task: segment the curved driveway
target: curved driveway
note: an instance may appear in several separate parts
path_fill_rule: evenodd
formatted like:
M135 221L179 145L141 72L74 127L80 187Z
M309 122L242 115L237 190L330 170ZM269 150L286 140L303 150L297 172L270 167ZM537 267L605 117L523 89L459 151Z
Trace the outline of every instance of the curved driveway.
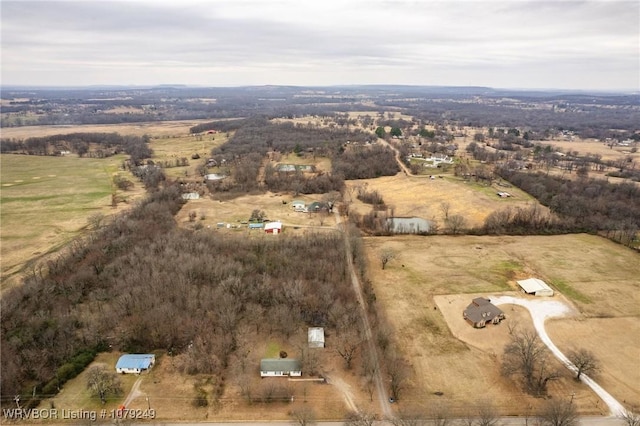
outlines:
M577 374L577 368L555 345L551 340L546 331L544 324L547 318L562 317L572 313L572 309L564 303L554 300L533 300L518 298L510 296L497 296L491 298L492 303L496 305L503 304L512 304L521 306L529 310L533 321L534 326L542 342L549 348L556 358L560 360L568 369ZM581 380L591 388L607 405L612 416L618 417L623 415L626 411L622 404L587 375L581 374Z

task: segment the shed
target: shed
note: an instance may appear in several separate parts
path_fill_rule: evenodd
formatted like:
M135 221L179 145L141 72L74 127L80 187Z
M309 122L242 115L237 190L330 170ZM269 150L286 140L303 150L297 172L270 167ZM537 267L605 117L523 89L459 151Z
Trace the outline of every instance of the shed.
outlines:
M553 296L554 292L545 282L539 279L535 278L529 278L529 279L517 281L517 284L521 287L522 291L528 294L538 296L544 296L548 297Z
M213 174L207 174L204 176L205 180L212 181L221 180L226 178L226 176L221 174L211 173Z
M488 323L493 324L497 324L506 317L502 311L490 302L490 299L479 297L472 300L472 302L463 312L463 318L475 328L484 328Z
M155 354L123 354L116 363L116 372L124 374L139 374L151 368L155 363Z
M278 234L282 232L283 223L276 221L274 222L269 222L265 224L264 223L264 227L265 233Z
M264 227L264 223L262 222L252 222L248 223L248 228L251 229L261 229Z
M185 200L195 200L200 198L200 196L198 192L190 192L188 193L183 193L182 195L182 199Z
M310 348L325 348L325 342L324 329L321 327L309 327L308 330L308 343Z
M291 202L291 204L292 208L296 211L305 211L305 206L306 206L305 202L299 200L295 200Z
M261 360L260 365L260 373L261 377L273 377L296 376L302 376L300 361L296 359L282 358L266 358Z

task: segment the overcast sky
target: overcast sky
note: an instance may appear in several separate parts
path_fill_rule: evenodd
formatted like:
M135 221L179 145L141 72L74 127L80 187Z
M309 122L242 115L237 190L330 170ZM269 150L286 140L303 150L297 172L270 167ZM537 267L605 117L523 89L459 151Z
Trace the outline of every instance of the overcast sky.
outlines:
M501 88L546 88L600 90L640 90L640 1L589 1L522 1L322 0L241 0L55 1L1 0L1 76L3 85L89 85L102 84L135 85L175 84L218 86L265 85L402 84L463 86L471 85Z

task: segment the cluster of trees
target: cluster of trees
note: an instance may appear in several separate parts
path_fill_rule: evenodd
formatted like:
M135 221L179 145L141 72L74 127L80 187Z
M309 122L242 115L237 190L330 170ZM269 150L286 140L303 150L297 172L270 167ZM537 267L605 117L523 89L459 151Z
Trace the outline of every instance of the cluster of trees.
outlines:
M313 234L276 240L254 239L177 229L173 216L182 204L179 190L172 186L154 192L129 213L116 218L83 241L73 243L66 254L48 264L47 269L35 268L23 285L7 291L2 298L3 321L1 326L2 376L2 399L25 392L24 401L29 400L34 388L36 398L44 393L45 386L56 378L57 371L77 354L86 351L101 351L108 347L129 352L147 352L163 349L174 358L175 367L188 374L205 373L223 377L231 356L242 357L236 350L247 330L286 339L307 325L344 329L344 325L359 334L358 322L348 316L358 310L347 270L341 234Z
M12 152L25 153L31 155L60 155L63 150L77 153L81 157L86 155L98 157L106 157L123 152L129 154L132 162L137 163L144 159L151 157L152 152L148 145L151 138L147 135L140 136L126 135L121 135L117 133L72 133L28 138L24 140L4 139L0 142L0 148L3 153Z
M301 193L308 194L315 194L328 193L334 191L342 192L344 186L344 179L338 175L326 173L318 173L306 174L299 170L292 172L287 172L279 171L270 163L265 166L264 182L267 188L271 191L289 191L297 195Z
M231 139L222 146L214 148L212 155L219 163L223 162L232 166L231 180L208 184L212 189L219 191L249 191L258 188L262 182L266 189L273 191L290 191L296 193L324 193L334 191L343 191L345 179L363 179L396 174L399 170L392 150L376 145L368 146L363 143L368 142L371 136L361 131L350 131L340 128L321 128L287 122L283 123L273 123L262 116L249 119L226 122L205 123L205 128L213 125L217 129L230 129L239 126ZM259 183L259 174L269 151L286 153L293 152L314 157L318 154L332 158L332 173L306 174L300 171L292 172L278 171L269 163L264 170L264 180ZM346 142L359 142L357 146L347 145Z
M495 169L500 176L532 195L559 217L561 221L546 220L540 221L540 216L536 215L533 221L528 221L536 227L543 225L559 225L563 231L604 232L610 238L630 245L640 227L640 189L633 183L612 183L599 179L584 179L570 180L540 172L530 173L502 168Z
M395 159L395 154L392 149L378 145L373 145L369 146L355 146L333 156L332 161L332 169L334 174L338 174L349 180L358 179L367 179L385 176L393 176L399 172L400 168Z

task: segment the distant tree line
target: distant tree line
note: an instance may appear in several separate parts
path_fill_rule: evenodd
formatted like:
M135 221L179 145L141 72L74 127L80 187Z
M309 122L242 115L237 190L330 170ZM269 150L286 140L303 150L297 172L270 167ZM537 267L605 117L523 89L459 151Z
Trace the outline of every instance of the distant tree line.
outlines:
M599 232L614 240L631 245L636 233L640 228L640 188L632 183L611 183L601 179L581 179L571 180L541 172L532 173L512 170L505 167L495 169L498 175L530 194L557 215L555 219L543 214L537 209L524 210L519 212L509 211L493 213L485 223L485 230L495 232L506 226L512 231L516 229L525 230L536 233L553 232Z
M2 153L16 152L32 155L61 155L62 151L74 152L81 156L108 157L123 152L129 154L132 162L138 164L141 160L152 157L152 150L147 146L151 138L147 135L140 136L126 135L121 135L117 133L71 133L69 134L61 134L39 137L33 137L22 140L10 139L3 139L0 143L0 149Z
M128 352L166 351L179 371L189 374L209 374L223 379L232 356L235 360L247 358L239 342L250 329L259 334L285 339L309 325L340 329L345 336L361 334L359 322L347 317L358 310L346 265L343 240L340 234L311 234L281 238L277 240L177 229L173 215L182 207L178 186L168 186L152 193L128 213L119 216L83 240L74 241L63 255L31 270L22 286L7 290L2 299L1 349L2 401L10 401L18 393L24 402L54 393L66 379L73 377L100 351L110 349Z

